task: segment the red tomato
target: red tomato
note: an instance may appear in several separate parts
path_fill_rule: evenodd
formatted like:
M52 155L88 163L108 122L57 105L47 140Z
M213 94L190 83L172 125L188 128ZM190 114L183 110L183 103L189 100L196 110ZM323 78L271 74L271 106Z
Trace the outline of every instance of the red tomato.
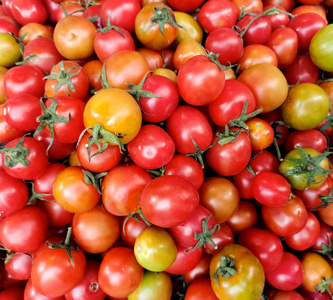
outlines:
M209 269L210 263L212 256L205 253L203 253L199 262L195 268L190 271L183 274L184 281L189 284L195 280L198 279L202 278L206 278L209 279Z
M71 223L73 219L74 215L74 214L69 212L59 205L56 201L52 200L44 200L46 201L41 201L39 202L39 206L44 210L48 218L50 225L52 225L58 227L67 225Z
M122 239L128 246L133 247L136 239L143 230L149 226L144 222L140 216L138 216L138 220L132 217L128 219L126 218L128 217L123 217L121 221L121 226L120 224L121 231L120 231Z
M26 285L24 291L24 299L27 300L65 300L65 298L64 296L56 297L47 297L39 293L33 285L32 286L31 280L29 280Z
M311 148L321 153L323 153L327 148L327 140L324 134L318 130L316 129L311 129L309 130L297 130L289 134L286 140L285 145L285 149L286 153L290 152L292 150L297 149L297 145L298 146L302 148Z
M7 253L6 261L7 260L8 260L5 264L5 268L8 273L9 274L14 278L20 280L25 280L30 278L31 271L32 265L32 258L29 254L23 253L19 253L13 254Z
M189 286L186 292L184 300L197 300L201 299L212 300L218 300L218 299L216 295L211 286L211 281L207 278L205 279L198 279L193 281Z
M22 25L24 25L30 23L36 23L43 24L46 22L47 18L47 11L43 4L41 0L13 0L11 6L11 11L13 16L16 20L18 22Z
M200 7L200 5L205 1L203 0L168 0L168 4L174 9L178 11L187 12L195 11L196 9Z
M1 299L12 300L23 300L24 290L25 289L17 287L13 287L4 290L0 292L0 297Z

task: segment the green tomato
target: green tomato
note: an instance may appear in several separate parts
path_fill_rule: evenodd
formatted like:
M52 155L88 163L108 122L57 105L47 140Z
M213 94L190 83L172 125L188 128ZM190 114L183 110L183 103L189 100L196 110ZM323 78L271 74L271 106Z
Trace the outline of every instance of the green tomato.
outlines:
M309 83L301 83L290 89L287 98L281 107L281 112L283 120L287 125L297 130L307 130L312 129L320 125L327 115L329 111L330 101L328 95L323 88L315 84Z
M143 278L139 286L132 294L128 296L128 300L170 300L172 295L172 282L169 275L165 272L157 273L158 272L145 271Z
M329 24L318 31L311 40L309 48L309 52L311 59L316 66L321 69L328 72L333 72L333 24Z
M3 67L8 68L14 66L16 62L20 60L22 56L19 45L13 37L6 33L0 33L0 66Z
M177 249L174 241L168 232L164 229L159 227L152 226L144 229L137 238L134 245L134 252L137 260L140 265L146 269L155 272L160 272L164 271L171 266L176 259L177 253Z
M328 153L321 153L311 148L300 148L288 152L284 159L279 166L279 171L282 175L286 177L292 188L300 190L311 189L315 189L319 187L324 181L328 175L331 171L329 167L329 162L327 158Z

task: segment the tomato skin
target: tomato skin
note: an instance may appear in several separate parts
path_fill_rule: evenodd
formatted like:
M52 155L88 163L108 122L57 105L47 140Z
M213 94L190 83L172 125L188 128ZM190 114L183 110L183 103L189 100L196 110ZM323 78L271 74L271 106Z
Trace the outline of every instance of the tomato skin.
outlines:
M5 217L10 215L24 208L29 198L29 193L27 185L24 181L16 178L14 178L9 175L4 171L0 169L0 216ZM11 201L15 198L15 202Z
M23 299L24 289L22 288L17 287L13 287L11 288L5 289L0 292L0 296L2 299L15 300L21 300Z
M47 12L41 0L27 0L29 1L23 0L13 0L12 7L11 11L16 21L22 25L24 25L30 23L35 23L44 24L47 19Z
M16 138L21 137L25 134L25 132L17 130L11 127L5 120L3 113L3 105L5 104L0 104L0 142L5 143L6 143Z
M258 118L254 117L256 118L252 118L245 123L248 127L248 131L249 137L251 142L252 150L256 151L258 150L262 150L269 147L273 142L274 138L274 131L272 127L269 123L262 119Z
M157 226L168 228L180 224L190 217L196 209L199 203L199 195L197 190L187 181L181 177L176 175L166 175L168 176L159 177L154 179L147 184L142 191L140 203L143 214L148 220L148 221ZM164 203L168 203L167 207Z
M329 240L332 240L333 236L333 230L330 226L323 222L324 221L319 220L320 228L320 232L318 237L314 244L310 247L313 250L323 250L323 244L329 244Z
M26 280L30 278L31 271L32 265L32 259L30 255L29 254L21 253L17 253L12 256L11 257L8 262L5 262L5 268L8 273L9 274L14 278L20 280Z
M144 229L137 238L135 242L134 248L134 252L136 259L141 266L147 270L155 272L160 272L164 271L168 268L175 262L177 255L177 249L176 245L171 236L165 229L158 227L152 226Z
M21 52L20 51L19 46L13 37L6 33L0 33L0 48L1 52L0 59L0 66L3 67L8 68L14 66L16 62L20 60L22 56ZM10 53L10 55L7 54Z
M172 8L178 11L187 12L191 12L195 10L200 7L200 5L205 1L201 0L197 0L193 1L187 0L169 0L168 3Z
M189 286L186 292L184 300L198 300L202 299L211 300L218 300L211 286L210 280L208 278L206 279L198 279L193 281Z
M205 155L207 163L214 171L220 175L225 176L231 176L236 174L246 167L250 160L252 152L252 149L250 139L246 132L241 132L238 136L234 142L228 143L224 145L221 145L217 143L206 151ZM218 136L214 136L213 143L214 143L218 140ZM230 131L238 130L238 128L232 127Z
M51 200L47 200L45 201L41 201L39 202L39 206L43 209L47 216L49 221L50 225L58 227L67 225L71 223L73 219L74 215L74 214L67 211L56 202L57 201Z
M32 284L30 279L26 284L24 291L24 299L27 300L65 300L65 298L64 296L56 297L47 297L39 293L33 285Z
M140 130L136 137L128 143L127 151L128 149L129 154L136 165L142 168L147 169L156 169L160 168L168 163L172 158L174 154L175 150L175 145L172 139L167 132L162 129L162 128L152 124L143 125Z
M259 298L263 291L265 280L263 269L259 261L248 249L243 246L235 244L228 244L212 257L210 265L210 275L212 287L219 299L228 299L232 300L241 299L251 299L255 300ZM218 276L218 285L214 278L215 273L220 264L220 259L222 255L224 255L235 259L235 267L237 271L236 275L231 276L226 279L219 275Z
M298 292L294 291L277 291L273 296L273 297L269 299L276 300L302 300L306 299L302 297Z
M74 267L65 249L58 248L54 249L49 248L47 242L34 253L34 261L31 273L31 282L38 292L48 297L59 297L64 295L74 288L83 278L86 266L86 258L84 252L81 250L72 250L71 252L73 259ZM64 238L56 237L55 241L60 242ZM50 271L53 276L48 276ZM49 241L54 241L50 237Z
M8 249L14 252L27 253L31 253L38 249L42 244L45 241L48 223L47 217L44 211L40 207L34 206L27 206L22 209L16 212L11 215L6 217L0 226L0 239L2 244Z
M259 260L263 268L265 273L269 272L275 269L279 264L282 258L283 254L283 246L280 240L277 235L270 231L265 229L255 228L249 228L242 232L241 233L238 238L237 243L249 249Z
M319 210L317 213L318 218L322 221L326 223L327 225L332 226L333 226L332 215L333 217L333 204L329 204L328 206L324 208Z
M140 202L142 191L147 184L152 181L152 175L145 170L135 165L119 165L112 169L108 173L104 178L102 184L102 200L105 207L111 214L118 216L126 216L135 213L140 207Z
M303 270L301 261L293 254L288 252L284 252L282 259L277 267L273 270L267 273L266 274L266 279L270 284L272 286L279 290L286 291L295 289L301 285L303 280Z
M138 217L140 221L137 220L132 217L127 220L126 221L126 217L121 218L121 223L120 228L123 230L120 230L121 237L124 242L130 247L134 247L134 246L136 239L143 230L149 226L140 218L142 217Z
M219 230L217 230L213 233L212 238L217 247L216 249L211 243L207 242L203 248L204 252L210 255L214 255L215 254L222 248L226 245L235 243L234 242L234 234L226 223L222 223L224 224L218 224L220 225Z
M313 213L309 212L308 211L307 221L303 229L295 234L287 236L285 240L286 244L291 248L298 251L303 251L311 247L315 242L319 236L320 230L320 226L319 222L317 218Z
M100 195L95 187L91 184L86 183L84 178L83 167L68 167L61 171L56 178L53 185L53 194L55 199L58 203L61 206L69 212L74 213L78 213L86 211L91 209L96 206L100 199Z
M139 286L143 278L144 271L140 264L136 261L133 249L124 247L117 247L110 250L104 257L101 263L98 274L98 280L101 287L104 292L109 296L119 298L126 297L133 293Z
M196 106L204 105L212 102L218 97L224 88L225 80L225 74L215 63L209 60L206 56L201 55L197 55L192 57L183 64L178 73L177 84L180 95L186 103ZM210 89L206 89L209 85Z
M302 201L299 197L295 196L295 197L290 199L284 206L278 207L270 207L263 205L261 209L263 219L265 224L269 230L273 232L279 236L286 237L296 233L303 229L307 221L307 211Z

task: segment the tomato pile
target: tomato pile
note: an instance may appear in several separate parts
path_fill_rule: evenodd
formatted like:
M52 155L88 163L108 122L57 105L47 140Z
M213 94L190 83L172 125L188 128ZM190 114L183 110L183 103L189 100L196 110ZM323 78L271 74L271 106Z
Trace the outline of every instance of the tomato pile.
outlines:
M333 167L333 132L332 121L333 79L333 0L24 0L2 0L0 10L0 299L13 300L158 300L184 299L189 300L280 300L333 300Z

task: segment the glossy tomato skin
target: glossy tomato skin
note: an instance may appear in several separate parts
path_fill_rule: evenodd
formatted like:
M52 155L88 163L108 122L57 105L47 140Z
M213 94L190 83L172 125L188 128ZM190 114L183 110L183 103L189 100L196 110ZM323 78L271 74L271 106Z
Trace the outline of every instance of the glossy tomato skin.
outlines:
M204 252L210 255L214 255L215 254L226 245L235 243L234 242L234 235L233 231L231 231L230 227L225 223L221 224L218 225L220 225L217 231L216 229L212 235L212 239L216 245L216 249L210 242L207 242L203 248Z
M135 138L128 143L127 149L132 159L136 165L142 168L147 169L157 169L162 167L166 165L172 158L174 154L175 150L175 145L172 139L169 134L160 127L152 124L142 125L139 132Z
M270 285L279 290L286 291L295 289L301 285L303 280L303 270L301 261L293 254L288 252L284 252L281 260L279 265L273 270L267 273L266 274L266 279Z
M212 287L219 299L231 299L229 300L238 299L255 299L259 298L263 291L265 281L265 277L263 269L259 261L248 249L243 246L235 244L228 244L216 254L213 257L210 264L210 275ZM217 275L217 282L214 275L220 265L221 256L226 256L235 259L234 267L237 271L236 274L227 278L223 278L221 274Z
M320 226L320 232L318 237L314 244L310 247L313 250L323 250L323 246L327 244L329 244L329 240L332 240L333 236L333 231L332 227L320 220L319 222Z
M273 143L274 139L274 129L269 123L262 119L255 117L247 121L246 124L248 127L248 134L251 142L252 150L257 151L259 151L267 148Z
M26 136L23 139L22 147L29 150L29 154L25 157L28 162L27 167L20 163L18 163L14 166L10 167L6 162L7 158L9 161L10 159L7 155L3 155L2 159L3 163L3 167L6 173L13 177L25 180L32 180L40 176L46 171L48 164L49 159L46 153L46 148L43 143L38 141L31 137ZM8 148L15 148L22 138L16 138L7 143L5 147Z
M188 288L185 295L185 299L183 300L197 300L201 299L212 300L218 300L211 286L211 281L207 278L203 279L198 279L193 281Z
M74 215L74 214L67 211L56 202L57 201L51 200L44 200L46 201L41 201L38 203L40 207L44 210L48 218L50 225L58 227L67 225L71 223L73 219Z
M98 274L98 280L101 286L102 290L106 292L106 294L112 297L121 298L126 297L133 293L139 286L143 278L144 270L136 260L133 249L124 247L115 247L109 251L104 257L101 263Z
M237 243L249 249L259 260L263 268L265 273L269 272L276 268L279 264L282 258L283 254L283 246L280 240L277 235L268 230L264 229L256 228L250 228L240 233L238 238Z
M108 172L108 173L104 178L102 184L102 200L105 207L111 214L118 216L126 216L135 213L140 207L140 201L143 189L148 183L152 181L152 177L150 173L143 169L135 165L119 165Z
M48 220L46 215L44 211L39 207L35 206L27 206L22 209L5 218L0 227L0 239L2 244L8 249L14 252L27 253L31 253L38 249L42 244L45 240L47 231L48 224Z
M12 7L11 11L16 21L23 25L30 23L35 23L44 24L47 19L47 12L41 0L35 1L30 1L32 0L27 1L19 0L13 0Z
M127 220L125 216L121 219L121 223L120 228L121 228L120 232L122 240L130 247L134 247L134 246L136 239L143 230L149 226L139 217L138 216L139 220L136 220L136 219L132 217L128 219Z
M246 167L249 162L251 157L252 151L251 143L248 135L244 132L240 132L235 141L224 145L220 145L217 141L219 139L217 135L213 140L213 144L216 143L215 145L207 150L205 154L206 159L207 163L214 171L220 175L225 176L231 176L236 174ZM239 129L234 127L229 130L234 131ZM221 128L217 131L221 130Z
M199 106L210 103L218 97L224 88L225 80L225 75L222 69L221 69L213 62L203 55L197 55L188 59L180 69L178 75L177 84L180 95L186 103L196 106Z
M299 197L295 196L295 197L290 199L284 206L278 207L270 207L263 205L261 209L263 219L265 224L269 230L273 232L279 236L286 237L296 233L303 229L307 221L307 211L303 202Z
M198 7L199 9L200 5L205 1L201 0L190 1L188 0L171 0L167 2L169 3L169 5L175 10L181 11L184 12L190 12L195 11Z
M32 286L31 280L28 280L28 281L26 284L24 291L24 299L29 300L51 300L49 299L56 300L65 300L65 298L64 296L56 297L47 297L39 293L33 285Z
M159 177L154 179L145 186L142 192L140 202L142 211L148 221L157 226L168 228L181 224L193 214L199 203L199 195L197 190L187 181L181 177L176 175L166 175L168 176ZM165 203L168 203L166 207Z
M73 264L65 249L56 248L54 249L48 247L48 243L44 243L34 254L34 262L32 267L31 278L32 285L34 286L39 293L49 297L59 297L64 295L74 288L83 278L86 266L86 258L84 253L81 249L71 251L73 262ZM49 240L51 243L53 241L58 242L64 241L64 238L58 236ZM53 277L48 276L49 272L52 272Z
M15 279L22 280L26 280L30 278L31 271L32 265L32 259L30 255L25 253L18 253L11 256L8 262L5 262L5 268L8 273L9 274Z

